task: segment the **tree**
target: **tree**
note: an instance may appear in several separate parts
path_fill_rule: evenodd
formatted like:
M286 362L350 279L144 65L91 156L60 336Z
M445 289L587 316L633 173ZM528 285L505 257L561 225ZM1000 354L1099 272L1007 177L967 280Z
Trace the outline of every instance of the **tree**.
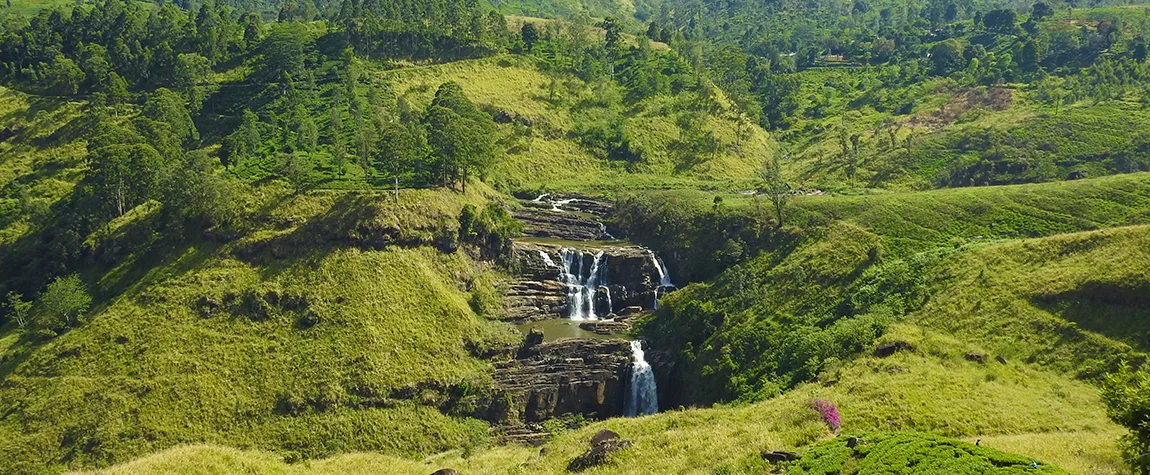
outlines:
M1108 416L1115 422L1127 428L1129 432L1120 439L1120 445L1125 461L1142 475L1150 475L1150 435L1150 374L1143 370L1133 371L1124 360L1116 372L1108 375L1103 379L1102 400L1106 404Z
M72 274L65 277L58 277L48 285L45 291L40 295L38 303L39 310L50 326L55 327L68 327L73 326L80 322L80 318L89 309L91 298L84 283L79 278L77 274Z
M261 45L262 57L260 69L261 73L266 80L280 80L286 76L292 78L297 78L304 69L307 51L311 50L309 43L310 36L305 25L293 22L277 24Z
M165 185L165 209L170 209L180 216L184 221L197 224L196 228L205 228L219 226L229 226L237 222L242 213L236 184L214 172L212 163L208 154L202 151L194 151L186 156L173 171Z
M1008 34L1015 32L1016 22L1016 15L1014 11L1009 9L999 9L988 12L983 18L983 23L988 31Z
M211 63L208 59L197 53L187 53L178 55L172 73L174 86L186 97L191 111L199 111L206 94L203 89L196 87L211 74Z
M441 84L431 105L425 113L425 123L427 128L429 144L439 164L439 172L443 186L447 186L448 182L460 178L466 192L466 184L470 172L483 172L489 167L494 157L494 123L490 116L478 110L463 92L462 88L455 82Z
M244 28L243 39L245 48L249 50L253 48L259 41L263 32L263 28L261 16L256 13L247 13L243 19Z
M1054 9L1047 4L1041 1L1036 3L1032 7L1031 18L1037 19L1035 21L1040 21L1055 14Z
M934 45L930 50L932 63L936 74L941 75L948 75L957 70L961 69L964 65L963 46L955 39L948 39Z
M785 214L785 209L791 198L791 187L787 184L782 176L781 165L777 154L775 154L765 168L763 173L764 183L762 191L770 199L775 210L777 222L777 227L781 228L784 222Z
M53 59L51 63L42 67L43 71L43 78L49 92L59 95L73 95L77 93L80 87L84 82L86 77L84 73L74 61L58 53Z
M258 154L262 141L260 134L260 126L258 116L250 110L245 109L243 113L240 126L223 140L223 145L220 156L222 164L226 167L239 165L242 160L252 158Z
M379 172L396 177L400 176L404 171L414 169L423 159L426 155L427 144L426 139L422 134L401 123L391 123L384 126L381 131L379 145L376 149L373 164Z
M165 88L159 88L148 95L142 109L142 117L165 124L169 127L172 134L179 143L185 146L190 146L199 141L200 137L183 98L178 94Z
M523 42L528 52L532 52L535 44L539 38L539 34L535 25L530 22L525 22L521 29L520 34Z
M117 144L101 148L88 155L89 169L88 180L93 190L93 195L108 205L114 212L117 217L147 200L156 197L163 167L163 160L155 148L147 144Z
M1020 51L1017 61L1021 69L1026 72L1034 72L1038 67L1039 58L1038 57L1038 46L1036 41L1032 38L1025 43Z
M21 294L14 292L8 292L6 301L4 305L10 318L17 323L20 328L25 328L28 322L31 308L33 304L29 301L24 301Z
M1148 55L1146 42L1144 37L1140 36L1134 40L1134 45L1131 49L1131 54L1134 60L1140 63L1146 61Z

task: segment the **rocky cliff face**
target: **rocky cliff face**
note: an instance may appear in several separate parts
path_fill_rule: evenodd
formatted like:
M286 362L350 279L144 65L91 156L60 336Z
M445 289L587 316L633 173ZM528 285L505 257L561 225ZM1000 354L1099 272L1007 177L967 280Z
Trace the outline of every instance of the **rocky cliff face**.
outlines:
M564 281L562 247L557 245L516 242L512 250L512 266L517 270L518 278L510 284L506 302L508 307L503 319L520 323L552 318L565 318L569 315L568 306L569 285ZM596 314L604 317L628 307L653 307L655 290L658 286L658 271L648 250L635 246L604 246L584 249L581 258L583 262L575 265L582 269L592 269L595 252L602 251L600 276L594 298Z
M630 373L632 355L629 341L622 340L567 339L544 343L529 339L519 351L516 359L497 365L494 377L501 391L510 397L513 407L518 409L518 421L528 424L570 414L580 414L594 418L605 418L623 415L626 386Z
M602 218L610 214L612 208L610 202L574 195L569 197L544 195L545 198L538 201L530 200L521 200L522 207L512 211L513 216L525 224L524 235L578 241L589 241L611 239L606 229L601 223Z

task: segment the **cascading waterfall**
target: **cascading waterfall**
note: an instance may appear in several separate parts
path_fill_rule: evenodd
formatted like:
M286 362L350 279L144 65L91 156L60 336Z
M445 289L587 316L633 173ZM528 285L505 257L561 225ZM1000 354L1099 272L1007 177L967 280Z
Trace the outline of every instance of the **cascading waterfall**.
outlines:
M582 251L569 248L564 248L560 250L562 262L560 279L567 287L568 317L572 320L594 320L598 319L595 309L595 296L601 276L604 251L599 251L594 256L590 268L584 274L584 255Z
M658 305L659 290L668 288L677 289L677 288L672 282L669 274L663 261L652 251L650 255L658 273L660 281L654 292L655 294L653 307L657 309Z
M658 401L656 381L650 364L645 361L645 357L641 341L635 340L631 344L633 355L632 371L629 388L625 400L625 415L629 417L654 414L658 412Z
M550 267L559 267L552 259L548 253L544 251L539 251L541 257L544 264Z

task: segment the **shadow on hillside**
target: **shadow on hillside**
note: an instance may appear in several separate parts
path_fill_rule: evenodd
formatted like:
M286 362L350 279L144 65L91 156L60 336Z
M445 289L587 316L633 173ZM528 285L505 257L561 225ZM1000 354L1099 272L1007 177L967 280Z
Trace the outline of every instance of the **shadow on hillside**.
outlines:
M1076 324L1082 329L1101 334L1112 339L1124 342L1141 351L1150 351L1150 283L1139 283L1133 286L1103 282L1089 282L1072 291L1034 297L1030 300L1035 306Z

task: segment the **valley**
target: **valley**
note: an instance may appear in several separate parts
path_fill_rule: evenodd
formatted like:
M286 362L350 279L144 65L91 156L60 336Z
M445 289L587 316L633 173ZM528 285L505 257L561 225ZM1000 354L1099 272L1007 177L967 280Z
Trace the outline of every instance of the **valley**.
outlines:
M1147 301L1150 289L1150 71L1146 42L1150 10L1126 1L859 0L852 3L688 0L409 0L185 0L153 2L85 1L0 3L0 474L538 474L1124 474L1150 471L1150 381Z

